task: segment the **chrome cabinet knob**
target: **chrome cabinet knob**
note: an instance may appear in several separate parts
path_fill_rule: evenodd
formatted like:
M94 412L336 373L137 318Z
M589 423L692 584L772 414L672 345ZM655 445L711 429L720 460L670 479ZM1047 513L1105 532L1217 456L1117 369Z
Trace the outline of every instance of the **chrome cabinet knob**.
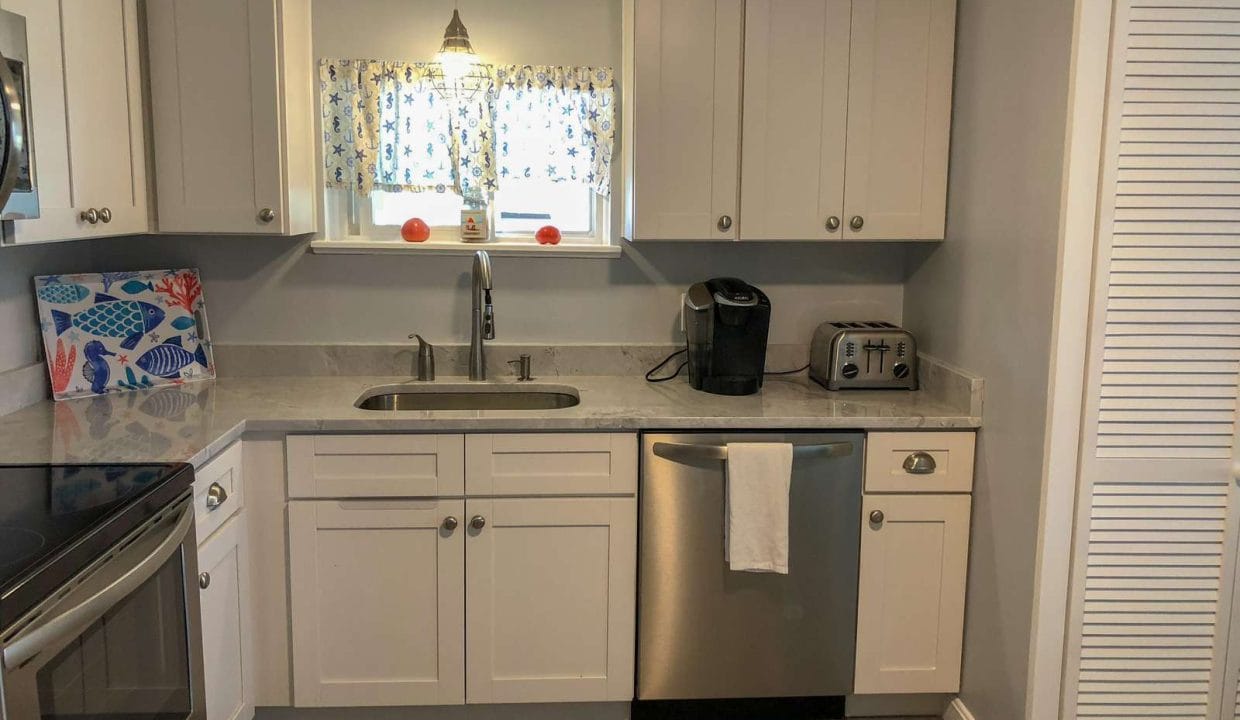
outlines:
M851 229L855 231L861 230L863 227L865 222L863 216L856 215L851 218L849 224Z
M451 532L455 530L459 526L459 522L457 518L453 516L448 516L442 521L442 526L446 531Z
M826 230L830 232L835 232L840 228L841 222L840 218L837 216L831 216L827 218L825 225Z
M100 218L99 212L94 207L79 213L79 220L91 224L97 224Z
M212 483L209 487L206 502L206 506L209 511L217 510L228 498L228 494L224 486L218 483Z
M201 572L198 578L198 583L200 588L206 590L210 585L211 581L211 577L209 572Z
M872 525L879 526L885 521L885 514L880 510L874 510L869 515L869 520Z
M733 226L733 219L728 215L722 215L719 219L717 225L720 231L727 231Z
M99 209L98 213L99 219L104 223L110 223L112 217L112 213L110 209L106 207Z
M486 519L482 516L476 515L471 518L470 525L474 530L480 530L484 528L486 524Z
M933 474L937 468L937 463L932 455L923 451L916 451L907 456L903 463L903 468L906 473L917 475L924 475Z
M269 223L275 220L276 214L274 210L270 208L262 208L258 214L258 219L264 223Z

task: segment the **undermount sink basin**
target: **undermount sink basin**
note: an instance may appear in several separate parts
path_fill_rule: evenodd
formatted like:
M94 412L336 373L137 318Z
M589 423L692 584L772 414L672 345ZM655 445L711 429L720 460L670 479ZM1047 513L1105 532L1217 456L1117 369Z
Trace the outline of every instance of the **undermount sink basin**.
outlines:
M580 397L576 389L569 386L540 384L510 384L498 385L472 383L468 384L439 384L386 386L368 389L355 403L355 407L366 410L398 411L455 410L541 410L569 408L579 404Z

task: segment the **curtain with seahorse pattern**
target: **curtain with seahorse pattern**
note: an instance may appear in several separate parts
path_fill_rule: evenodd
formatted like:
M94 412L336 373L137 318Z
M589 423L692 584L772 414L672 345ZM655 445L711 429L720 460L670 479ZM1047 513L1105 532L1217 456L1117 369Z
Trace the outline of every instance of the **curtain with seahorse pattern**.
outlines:
M499 66L490 68L491 82L472 100L445 100L430 85L429 64L349 59L320 60L320 84L326 186L347 189L366 197L374 190L394 192L455 192L471 202L485 202L505 180L520 178L585 184L604 196L609 194L615 131L614 108L614 75L611 68L547 66Z

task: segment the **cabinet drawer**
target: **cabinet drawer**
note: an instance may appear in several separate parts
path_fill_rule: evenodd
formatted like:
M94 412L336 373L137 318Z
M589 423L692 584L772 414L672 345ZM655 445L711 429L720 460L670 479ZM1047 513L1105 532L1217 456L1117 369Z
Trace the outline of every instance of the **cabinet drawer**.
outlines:
M464 489L464 435L295 435L287 437L288 493L291 498L424 497L461 495Z
M236 441L205 464L195 472L194 495L197 540L201 545L226 521L244 507L244 487L242 475L243 445L241 441Z
M572 433L568 434L514 434L470 435L466 437L468 474L467 493L472 496L493 495L510 495L521 496L563 494L578 495L635 494L637 485L637 440L634 434Z
M930 492L970 492L972 488L975 434L971 432L911 432L907 433L871 433L867 436L865 492L898 492L907 493Z

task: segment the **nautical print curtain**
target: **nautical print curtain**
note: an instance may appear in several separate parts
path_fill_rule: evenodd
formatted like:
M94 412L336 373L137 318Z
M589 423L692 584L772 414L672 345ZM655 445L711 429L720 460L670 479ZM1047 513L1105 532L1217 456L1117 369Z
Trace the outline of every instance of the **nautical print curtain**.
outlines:
M319 64L326 180L328 187L347 188L365 196L375 189L389 191L446 191L449 187L466 199L480 200L486 188L494 185L494 171L491 121L494 94L486 87L473 102L447 102L434 91L427 75L429 65L361 60L324 60Z
M496 67L497 111L496 136L499 161L498 177L501 183L508 177L535 178L555 182L574 181L586 184L602 195L609 196L614 135L614 76L611 68L540 66Z
M452 190L473 203L485 201L507 177L584 182L603 195L609 194L614 135L614 78L611 68L536 66L504 66L493 68L493 85L482 90L474 101L446 101L431 88L427 64L325 58L319 62L326 186L349 189L365 197L373 190L423 192Z

